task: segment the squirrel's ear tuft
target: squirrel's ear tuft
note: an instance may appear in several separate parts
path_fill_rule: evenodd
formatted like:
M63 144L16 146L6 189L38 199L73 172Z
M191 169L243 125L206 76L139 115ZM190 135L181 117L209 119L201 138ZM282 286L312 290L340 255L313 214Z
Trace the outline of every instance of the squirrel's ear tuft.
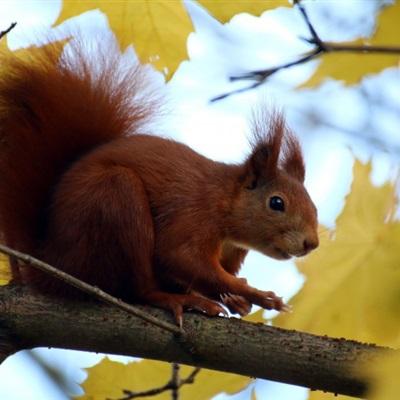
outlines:
M244 180L246 188L253 189L275 178L277 174L278 170L282 170L300 182L304 182L305 174L305 167L302 152L299 142L286 125L283 114L275 110L271 111L267 111L267 106L262 109L260 108L253 113L252 124L252 137L251 142L252 151L245 164L245 171Z
M285 123L283 115L276 111L270 112L259 109L253 113L252 124L252 136L251 143L252 151L245 164L246 170L246 178L245 176L246 185L249 189L253 189L269 180L273 179L276 175L282 142L285 131Z
M298 180L303 183L305 178L305 166L303 157L300 145L296 137L289 132L285 134L285 142L283 150L282 163L282 169L292 176Z

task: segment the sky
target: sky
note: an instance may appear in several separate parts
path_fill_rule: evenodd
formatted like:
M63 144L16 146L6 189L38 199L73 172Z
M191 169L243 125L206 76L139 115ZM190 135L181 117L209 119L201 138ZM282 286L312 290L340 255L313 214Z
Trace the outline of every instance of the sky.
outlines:
M211 98L248 84L244 82L230 83L227 77L259 68L265 68L295 59L297 55L308 50L310 46L298 38L307 35L307 30L298 10L283 8L264 13L260 18L241 13L222 25L193 1L185 1L186 7L192 18L195 30L187 40L189 59L183 62L167 86L170 114L159 128L162 135L184 142L207 157L224 162L240 162L248 152L249 115L255 107L278 107L284 110L289 124L299 137L303 147L307 168L306 185L318 209L320 223L334 229L336 218L342 208L352 180L352 168L355 157L373 163L373 182L378 185L395 176L399 159L400 137L396 134L400 121L399 71L393 68L368 76L358 85L346 87L340 82L328 80L317 89L295 89L313 73L319 60L277 73L259 88L212 103ZM376 12L383 1L349 0L345 1L325 1L305 2L311 18L323 40L350 40L371 35L375 29ZM61 0L0 0L0 29L5 29L12 21L18 21L18 27L8 35L9 46L13 49L26 46L43 36L57 17L61 9ZM11 357L0 366L0 398L12 400L54 400L67 398L46 376L28 353L20 353ZM293 261L275 261L253 252L248 257L241 273L250 283L261 289L276 291L287 300L301 289L304 279L298 272ZM79 368L91 366L103 356L54 349L50 351L36 349L34 354L55 368L61 368L69 392L77 394L80 390L76 383L82 381L86 375ZM307 398L307 389L258 380L255 387L259 398L302 400ZM106 17L96 9L65 23L56 30L60 32L68 26L78 26L89 37L108 29ZM154 71L154 78L162 84L164 79L160 73ZM248 398L248 392L233 397L237 400ZM134 58L134 49L127 51ZM24 377L21 385L21 373Z

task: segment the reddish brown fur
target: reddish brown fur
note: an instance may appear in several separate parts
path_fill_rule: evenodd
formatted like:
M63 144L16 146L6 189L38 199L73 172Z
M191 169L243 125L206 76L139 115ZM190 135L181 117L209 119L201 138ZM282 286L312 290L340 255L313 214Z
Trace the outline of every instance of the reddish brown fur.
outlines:
M196 308L213 315L222 311L222 307L208 299L222 300L234 313L247 314L252 303L268 308L282 309L284 305L281 299L272 293L255 289L236 276L249 248L255 249L276 258L303 255L318 245L316 210L303 186L304 165L299 144L288 131L280 114L269 116L261 114L254 124L255 138L251 155L242 165L229 165L212 161L177 142L143 134L145 123L156 110L151 96L146 94L146 80L141 66L126 72L117 54L109 54L110 59L97 54L95 60L86 60L79 46L74 49L74 56L56 64L57 47L51 47L28 60L3 56L2 65L6 64L6 73L1 75L0 85L1 173L0 205L1 229L7 244L37 256L67 272L127 300L145 302L170 309L180 321L182 308ZM27 281L48 292L67 290L63 285L31 269ZM285 213L268 208L269 197L277 195L285 200ZM97 65L97 73L91 71L93 65Z

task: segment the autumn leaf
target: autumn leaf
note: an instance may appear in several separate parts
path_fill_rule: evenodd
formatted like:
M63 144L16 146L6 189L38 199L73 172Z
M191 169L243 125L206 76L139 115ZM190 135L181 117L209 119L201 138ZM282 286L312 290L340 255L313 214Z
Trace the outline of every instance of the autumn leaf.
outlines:
M11 273L10 265L9 264L8 259L9 258L4 255L0 255L0 286L2 286L8 284L12 278Z
M151 63L168 77L174 73L180 62L187 58L186 45L187 38L192 29L192 25L181 1L158 0L127 1L115 3L108 0L84 0L80 1L70 0L64 0L62 11L56 23L60 23L67 19L93 9L98 9L107 16L111 28L116 35L122 50L132 43L142 63Z
M5 52L9 52L9 49L7 43L6 37L4 37L0 39L0 51L3 55L4 53Z
M263 325L266 321L266 319L264 317L264 309L259 309L259 310L242 318L243 320L254 323L263 323Z
M287 328L292 328L309 332L375 343L388 346L395 346L399 344L400 286L400 223L394 219L393 211L397 202L393 185L387 183L380 187L374 187L371 183L369 177L371 166L356 162L354 169L354 179L351 192L347 198L344 209L336 222L336 231L323 235L319 249L313 253L297 266L307 279L303 288L293 301L294 312L275 318L274 324Z
M383 53L369 53L339 52L326 53L321 56L320 63L316 71L310 79L301 85L301 87L316 87L329 77L334 79L343 81L348 85L357 83L367 74L378 73L385 68L391 67L399 65L400 55ZM400 25L399 21L400 9L400 1L396 1L394 5L385 7L378 16L376 24L377 28L374 35L370 38L364 40L360 39L349 42L342 42L337 44L343 45L358 46L370 45L379 46L393 46L400 47Z
M289 0L260 0L256 1L244 0L238 0L234 1L230 0L197 0L202 5L218 20L223 23L227 22L235 15L241 13L248 13L257 16L268 10L283 6L287 7L291 7Z
M342 395L338 395L334 393L329 393L318 391L311 391L308 400L357 400L357 398Z
M100 363L91 368L87 369L88 377L82 385L82 387L86 393L78 399L93 400L103 400L106 398L116 399L122 397L124 389L136 392L152 389L165 385L171 378L171 364L163 362L150 360L145 360L138 362L133 362L127 365L104 358ZM248 386L253 380L248 377L204 369L202 369L196 377L194 383L185 385L180 388L180 398L183 400L201 400L208 399L222 392L232 394L242 390ZM182 365L180 369L180 377L185 378L193 371L193 367L185 366ZM157 400L166 400L171 398L171 393L167 391L152 397Z
M386 354L381 356L373 363L369 363L368 365L362 366L361 371L362 374L367 377L369 384L368 400L398 400L400 392L400 382L399 378L400 362L400 356L398 352L396 353Z

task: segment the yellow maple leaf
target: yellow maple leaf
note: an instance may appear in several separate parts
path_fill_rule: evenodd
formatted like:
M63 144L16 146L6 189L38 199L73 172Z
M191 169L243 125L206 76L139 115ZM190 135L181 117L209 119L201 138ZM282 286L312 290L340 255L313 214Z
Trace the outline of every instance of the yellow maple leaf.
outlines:
M266 321L266 319L264 317L264 309L259 309L259 310L242 318L243 320L254 323L260 323L264 324Z
M400 369L400 352L392 353L382 353L376 356L373 362L363 363L362 362L355 366L354 373L363 380L368 382L368 391L367 396L368 400L398 400L400 396L400 381L398 378L398 372ZM355 398L341 395L337 396L331 393L315 392L311 392L308 400L355 400Z
M354 84L359 82L366 74L377 73L388 67L398 66L400 58L399 54L373 53L337 52L326 53L321 56L320 63L316 71L309 80L302 84L300 87L314 87L319 85L328 77L343 81L347 84ZM400 46L400 25L399 21L400 9L400 1L397 0L395 4L391 6L386 6L379 15L376 22L377 28L375 34L370 38L363 40L359 39L349 42L342 42L337 44L343 45L358 46L370 45L379 46Z
M12 277L11 275L11 271L8 259L9 258L2 254L0 256L0 287L9 283Z
M2 37L4 38L0 39L0 51L3 53L9 51L9 49L7 43L6 37Z
M357 398L342 395L338 395L333 393L329 393L318 391L311 391L308 400L357 400Z
M400 354L398 353L386 354L381 356L373 363L361 367L361 373L368 378L369 385L368 400L398 400L400 396L400 382L398 372L400 369Z
M123 394L123 389L135 392L139 392L160 387L166 384L171 378L171 365L168 363L150 360L145 360L138 362L133 362L126 365L104 358L100 363L91 368L87 369L88 375L86 381L82 384L85 394L78 399L93 400L103 400L106 398L121 398ZM248 384L252 382L252 378L226 373L202 369L196 376L193 384L187 384L182 386L179 391L181 400L202 400L210 398L222 392L233 394L245 388ZM193 371L193 367L181 365L180 370L180 377L185 378ZM171 399L171 393L168 391L151 397L156 400Z
M400 326L399 322L400 306L400 223L394 219L393 213L397 201L393 185L387 183L379 188L372 185L369 178L371 166L356 162L354 168L354 178L351 192L348 197L343 211L338 218L333 236L326 233L321 239L321 247L299 264L299 270L306 275L307 279L303 288L293 301L294 313L280 316L274 320L276 325L315 333L376 343L381 345L396 346L399 342Z
M230 20L235 15L239 13L247 13L258 16L265 11L284 6L287 7L292 7L288 0L260 0L256 1L248 0L238 0L234 1L230 0L197 0L202 5L217 19L221 22L224 23Z
M56 23L56 25L67 19L93 9L98 9L107 16L111 28L116 35L122 50L132 43L142 63L151 63L168 77L172 75L181 61L187 58L186 45L187 36L192 30L192 25L181 1L159 0L147 0L114 2L107 0L64 0L62 11Z

